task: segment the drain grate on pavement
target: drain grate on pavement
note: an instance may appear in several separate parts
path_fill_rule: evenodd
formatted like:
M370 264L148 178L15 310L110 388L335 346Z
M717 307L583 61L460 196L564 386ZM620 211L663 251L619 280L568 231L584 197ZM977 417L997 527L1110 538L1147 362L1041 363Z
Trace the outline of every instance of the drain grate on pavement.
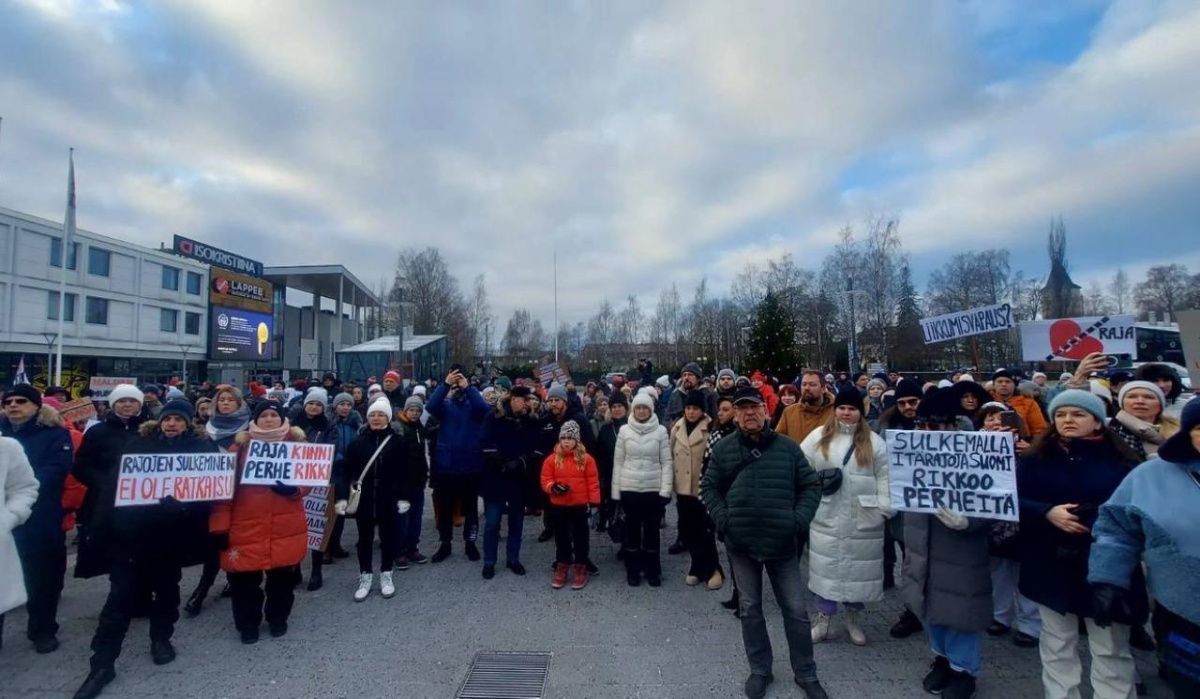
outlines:
M552 654L536 652L485 652L476 653L462 688L457 695L458 699L543 699Z

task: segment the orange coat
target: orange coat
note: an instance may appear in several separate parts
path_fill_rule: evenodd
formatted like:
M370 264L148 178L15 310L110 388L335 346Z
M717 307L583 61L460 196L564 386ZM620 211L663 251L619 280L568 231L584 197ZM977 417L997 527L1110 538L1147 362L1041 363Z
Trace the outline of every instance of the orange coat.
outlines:
M209 528L212 533L229 535L229 548L221 552L221 568L228 572L244 572L261 571L298 565L307 555L307 525L303 503L303 498L308 489L302 489L292 497L279 495L266 486L242 486L239 482L232 502L220 502L214 506L210 518ZM230 451L238 454L238 469L239 479L247 454L242 448L250 439L248 431L237 434ZM304 430L293 428L288 441L305 441Z
M543 491L548 495L552 505L567 506L599 505L601 501L597 465L591 454L585 454L585 463L582 468L577 464L575 451L565 452L562 466L558 467L556 455L561 447L556 446L554 452L544 460L541 472L541 483ZM568 485L570 489L565 495L559 495L552 492L552 488L557 483Z
M1022 436L1028 440L1032 440L1046 431L1049 425L1043 415L1040 407L1035 399L1022 395L1014 395L1008 401L1004 401L993 392L993 398L997 401L1006 403L1013 411L1017 413L1023 422L1026 432Z
M799 402L785 408L776 428L777 432L790 438L799 444L814 430L825 423L833 411L835 397L827 392L818 406L811 407Z
M64 483L62 498L62 504L64 515L62 527L64 532L70 532L76 525L76 512L81 508L88 489L72 475L68 474ZM83 439L83 434L72 424L66 422L65 426L72 440L73 454L77 453Z

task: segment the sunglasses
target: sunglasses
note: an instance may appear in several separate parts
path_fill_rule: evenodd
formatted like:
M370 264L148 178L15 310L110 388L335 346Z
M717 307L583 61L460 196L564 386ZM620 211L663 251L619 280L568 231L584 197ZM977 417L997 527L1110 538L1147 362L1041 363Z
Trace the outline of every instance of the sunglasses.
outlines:
M2 403L4 406L15 405L24 405L30 402L28 399L20 397L5 398Z

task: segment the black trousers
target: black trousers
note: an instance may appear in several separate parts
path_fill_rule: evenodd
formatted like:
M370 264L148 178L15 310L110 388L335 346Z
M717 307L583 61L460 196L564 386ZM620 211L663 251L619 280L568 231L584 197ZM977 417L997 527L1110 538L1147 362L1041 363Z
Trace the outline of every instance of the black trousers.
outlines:
M294 601L294 589L296 578L294 565L264 571L238 572L227 573L231 589L232 612L238 632L258 631L264 616L272 626L287 623ZM265 575L265 592L262 585Z
M123 642L140 595L147 583L152 591L150 610L150 640L169 640L172 636L179 614L181 568L178 562L147 557L143 558L124 558L113 561L110 573L110 591L100 615L97 629L91 643L92 656L91 663L93 668L111 667L120 654Z
M206 596L214 583L220 570L220 552L214 548L205 554L202 571L193 594L195 596L202 597Z
M26 609L28 614L27 635L30 640L56 637L59 627L56 618L64 582L66 567L66 544L30 553L22 553L20 557L28 599Z
M556 553L556 563L574 563L585 564L589 561L590 547L587 506L562 506L550 505L549 512L555 537Z
M392 571L397 554L396 538L398 512L395 508L395 504L381 503L379 513L374 513L369 509L360 509L356 517L358 533L357 554L361 573L372 573L373 546L376 528L378 528L381 545L380 552L380 572Z
M687 547L691 560L689 574L706 581L719 568L719 561L715 538L715 530L702 502L695 496L677 495L677 504L679 515L679 530L680 538Z
M660 542L660 525L665 509L664 502L656 492L645 493L641 492L621 491L620 505L626 514L625 557L627 572L631 575L642 573L649 577L661 577Z
M433 497L437 505L437 527L441 543L450 543L453 539L453 522L455 503L461 503L461 510L464 517L463 537L464 541L475 542L478 535L478 476L473 474L438 474L434 479Z

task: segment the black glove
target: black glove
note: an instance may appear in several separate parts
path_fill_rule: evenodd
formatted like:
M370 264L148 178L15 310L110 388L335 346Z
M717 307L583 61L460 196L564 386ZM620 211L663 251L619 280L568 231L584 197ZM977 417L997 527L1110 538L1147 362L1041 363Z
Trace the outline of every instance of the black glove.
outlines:
M281 481L277 480L274 485L268 487L275 493L287 497L294 497L299 492L299 488L294 486L286 485Z
M551 487L552 493L559 495L564 495L570 491L570 487L565 484L560 483L556 483Z
M1114 585L1106 583L1091 584L1093 618L1097 626L1105 629L1115 622L1127 622L1132 619L1133 614L1126 597L1126 590Z
M211 541L214 547L219 551L223 551L228 549L230 545L229 533L210 534Z
M173 496L172 495L168 495L161 498L159 503L162 507L164 512L168 514L177 514L182 513L185 509L185 505Z
M503 474L514 474L523 471L524 467L524 463L522 459L514 459L504 462L500 467L500 472Z

